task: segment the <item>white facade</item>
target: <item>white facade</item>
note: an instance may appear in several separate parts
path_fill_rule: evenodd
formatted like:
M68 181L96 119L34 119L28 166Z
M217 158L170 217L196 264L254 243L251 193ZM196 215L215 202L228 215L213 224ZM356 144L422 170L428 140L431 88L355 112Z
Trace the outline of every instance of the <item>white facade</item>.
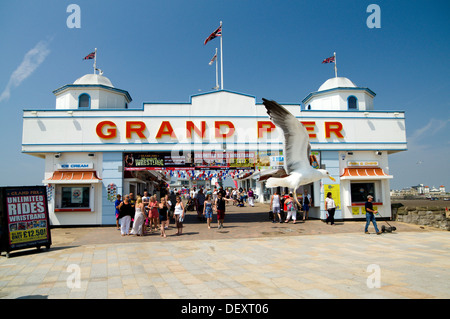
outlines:
M165 152L176 156L193 152L208 154L221 154L237 152L249 152L257 155L269 151L278 152L283 150L283 133L271 123L264 106L251 95L221 90L192 96L188 103L144 103L141 109L127 109L128 103L132 100L127 91L114 88L108 79L99 75L87 75L68 85L54 91L57 101L55 110L25 110L23 117L22 152L45 158L45 170L43 183L50 186L51 220L54 225L99 224L115 224L113 203L110 195L126 193L139 190L143 179L150 178L156 183L162 177L152 170L129 173L124 172L124 153ZM314 205L308 216L324 219L324 197L329 189L339 197L340 206L336 212L336 219L365 218L361 201L355 202L355 188L364 188L374 194L376 204L383 217L390 217L389 175L388 154L406 150L406 138L404 112L373 111L373 98L375 94L370 89L356 87L350 80L343 78L334 78L324 82L319 91L307 95L304 111L299 104L283 105L303 123L309 133L312 150L318 153L321 166L325 166L337 182L322 181L301 188L299 194L306 188L312 193ZM65 200L74 200L74 194L83 191L86 196L90 192L88 208L80 209L62 208ZM263 201L266 190L263 183L255 177L239 182L245 186L252 186ZM90 95L90 107L80 106L80 97L83 93ZM356 108L348 109L348 99L351 95L357 99ZM80 174L67 175L72 171L85 173L82 178ZM68 169L70 163L75 164L72 168Z
M305 109L312 110L337 110L344 111L348 110L355 111L366 111L373 110L373 98L375 97L375 93L369 89L357 87L352 81L344 77L336 77L328 80L320 86L318 91L311 93L302 101L305 106ZM355 104L351 104L353 100Z
M56 109L99 109L126 109L131 101L131 98L126 91L115 89L113 85L109 79L101 75L95 74L88 74L78 79L72 84L66 85L54 91L56 98ZM80 100L84 95L87 99L86 102L86 106L80 106Z

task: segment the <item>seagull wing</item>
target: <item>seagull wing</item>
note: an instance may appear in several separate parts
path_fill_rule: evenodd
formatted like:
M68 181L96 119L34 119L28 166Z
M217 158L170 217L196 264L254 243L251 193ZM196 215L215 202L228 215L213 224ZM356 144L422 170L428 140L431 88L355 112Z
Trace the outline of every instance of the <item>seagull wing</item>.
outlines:
M310 167L309 155L311 147L309 141L309 136L304 126L287 110L276 102L274 101L267 100L263 98L263 103L267 110L267 112L274 124L275 124L283 130L285 140L284 147L285 170L289 174L294 171L300 171Z

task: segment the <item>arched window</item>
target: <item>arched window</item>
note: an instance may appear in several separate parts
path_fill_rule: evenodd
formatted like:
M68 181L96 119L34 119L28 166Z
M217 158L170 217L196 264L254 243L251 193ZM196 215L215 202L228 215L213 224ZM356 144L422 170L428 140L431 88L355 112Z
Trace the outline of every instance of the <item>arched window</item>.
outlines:
M90 108L90 96L88 94L84 93L79 96L79 105L78 103L79 108Z
M350 110L354 110L358 109L357 102L357 98L354 96L349 96L347 102L348 100L348 109Z

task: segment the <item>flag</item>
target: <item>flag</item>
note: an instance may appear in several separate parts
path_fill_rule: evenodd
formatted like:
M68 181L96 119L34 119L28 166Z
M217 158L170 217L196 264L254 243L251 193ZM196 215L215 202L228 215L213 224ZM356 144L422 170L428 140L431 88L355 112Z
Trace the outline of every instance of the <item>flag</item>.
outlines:
M335 62L335 56L334 56L327 58L322 61L322 65L324 63L330 63Z
M217 58L217 53L216 51L215 55L214 55L209 63L209 65L212 65Z
M89 54L85 57L84 58L83 60L94 59L95 57L95 52L93 52Z
M204 45L208 44L206 43L208 42L216 37L221 36L222 34L222 26L220 26L204 41Z

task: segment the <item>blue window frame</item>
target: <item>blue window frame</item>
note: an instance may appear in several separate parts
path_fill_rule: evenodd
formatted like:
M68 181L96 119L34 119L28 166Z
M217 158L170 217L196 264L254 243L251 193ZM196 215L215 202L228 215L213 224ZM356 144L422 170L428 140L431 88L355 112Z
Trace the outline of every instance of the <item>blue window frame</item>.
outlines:
M86 93L84 93L80 95L78 99L78 107L81 108L90 108L90 96Z
M358 102L356 97L354 96L349 96L347 100L348 105L348 109L351 110L357 110L358 108Z

